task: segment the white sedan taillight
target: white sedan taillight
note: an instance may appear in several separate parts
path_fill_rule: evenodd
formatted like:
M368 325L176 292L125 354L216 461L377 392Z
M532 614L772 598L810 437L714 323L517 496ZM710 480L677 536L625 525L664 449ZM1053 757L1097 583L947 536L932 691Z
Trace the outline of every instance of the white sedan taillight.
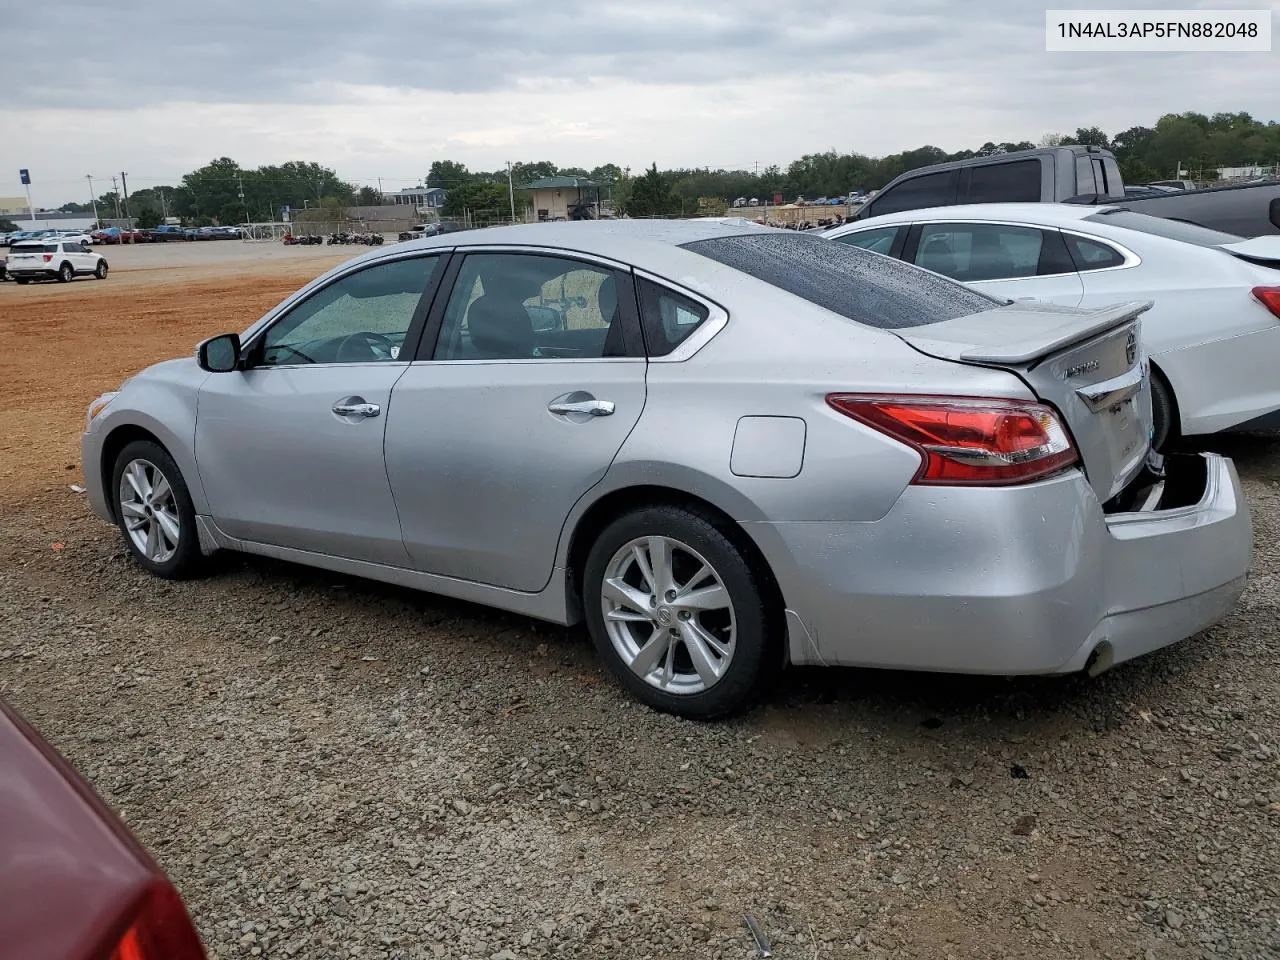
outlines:
M836 393L825 397L831 408L916 449L924 460L912 482L916 484L951 485L1007 485L1031 482L1077 464L1080 457L1056 412L1049 406L1035 402L987 398L979 398Z

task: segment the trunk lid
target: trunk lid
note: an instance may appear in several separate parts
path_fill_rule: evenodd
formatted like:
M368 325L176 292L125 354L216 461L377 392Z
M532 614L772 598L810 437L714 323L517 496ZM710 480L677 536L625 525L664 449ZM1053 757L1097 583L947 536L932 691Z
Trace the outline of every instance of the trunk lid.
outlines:
M1253 238L1220 245L1221 249L1241 259L1259 265L1280 269L1280 236L1261 236Z
M892 331L919 352L941 359L1008 370L1021 378L1040 399L1059 410L1081 456L1086 475L1101 502L1107 502L1127 485L1146 463L1152 432L1152 415L1147 360L1141 345L1139 316L1153 305L1150 301L1131 302L1089 310L1023 302L920 327Z

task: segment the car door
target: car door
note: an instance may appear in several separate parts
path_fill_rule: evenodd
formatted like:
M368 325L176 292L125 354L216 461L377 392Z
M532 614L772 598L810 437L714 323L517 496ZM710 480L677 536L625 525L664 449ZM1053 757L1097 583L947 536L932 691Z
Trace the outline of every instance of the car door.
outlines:
M69 241L64 243L63 247L74 270L77 274L92 273L96 265L96 256L85 248L80 241Z
M603 262L523 249L470 252L451 267L447 300L442 293L417 358L394 388L386 438L387 471L399 511L406 547L413 566L426 572L530 592L542 589L550 579L559 536L571 508L604 474L639 417L645 401L646 366L630 273Z
M393 385L405 373L442 268L441 254L393 257L356 268L322 285L283 312L246 344L244 370L211 374L202 385L198 401L195 450L198 470L216 525L231 537L353 559L403 566L408 562L383 457L383 440Z
M1083 286L1065 247L1060 230L1023 224L949 221L918 223L904 247L903 258L917 265L960 281L976 289L997 297L1078 306L1083 295Z

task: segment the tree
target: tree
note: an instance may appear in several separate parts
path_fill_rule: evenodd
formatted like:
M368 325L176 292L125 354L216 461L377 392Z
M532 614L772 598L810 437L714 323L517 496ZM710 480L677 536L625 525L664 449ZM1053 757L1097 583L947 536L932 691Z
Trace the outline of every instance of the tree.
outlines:
M152 208L148 208L136 216L136 224L139 228L146 229L150 229L159 226L162 221L161 214Z
M21 228L17 223L5 218L0 218L0 232L14 232L20 230Z
M445 216L456 217L468 213L477 220L510 220L510 198L504 172L502 182L476 179L464 181L448 190L442 211Z
M362 186L356 194L356 203L363 206L368 206L381 205L383 202L382 194L375 188L370 186Z
M427 187L439 187L450 190L472 179L474 175L469 172L465 164L444 160L446 161L434 161L431 165L427 180Z
M511 174L513 185L518 186L541 179L554 176L561 172L555 164L549 161L537 161L533 162L513 164Z
M653 165L631 184L624 212L631 217L658 217L676 214L680 211L680 200L674 194L670 180Z
M1107 134L1097 126L1086 128L1078 128L1075 133L1072 142L1082 145L1091 146L1097 146L1108 150L1111 145L1111 141Z

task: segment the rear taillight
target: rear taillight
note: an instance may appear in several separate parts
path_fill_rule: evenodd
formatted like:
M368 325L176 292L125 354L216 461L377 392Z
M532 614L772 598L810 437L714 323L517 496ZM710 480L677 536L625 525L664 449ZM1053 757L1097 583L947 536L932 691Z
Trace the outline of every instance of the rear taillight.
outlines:
M1273 287L1259 286L1252 289L1252 295L1271 311L1275 316L1280 317L1280 287Z
M47 263L53 259L53 256L49 254L44 254L42 257L43 261Z
M1055 411L1044 404L999 399L938 397L902 395L830 394L826 399L833 409L915 448L924 459L912 483L940 485L1003 485L1024 483L1050 475L1078 462L1078 453Z
M178 893L167 881L157 881L146 893L131 924L108 956L108 960L206 960L206 955L193 925Z

